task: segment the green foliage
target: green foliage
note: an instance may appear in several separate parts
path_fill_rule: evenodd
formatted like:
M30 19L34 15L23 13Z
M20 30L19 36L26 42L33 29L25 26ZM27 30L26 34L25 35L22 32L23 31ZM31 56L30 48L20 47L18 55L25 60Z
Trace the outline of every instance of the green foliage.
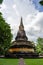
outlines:
M0 0L0 4L2 4L3 0Z
M43 38L40 38L40 36L37 40L37 41L39 44L42 50L43 48Z
M37 39L37 44L36 48L39 53L41 53L43 50L43 38L38 37L40 38Z
M43 7L43 0L42 0L40 1L39 2Z
M36 48L36 52L41 53L41 48L39 44L37 44Z
M8 49L11 44L12 37L11 30L9 24L7 24L2 16L2 13L0 13L0 47L3 51L3 55L7 49Z

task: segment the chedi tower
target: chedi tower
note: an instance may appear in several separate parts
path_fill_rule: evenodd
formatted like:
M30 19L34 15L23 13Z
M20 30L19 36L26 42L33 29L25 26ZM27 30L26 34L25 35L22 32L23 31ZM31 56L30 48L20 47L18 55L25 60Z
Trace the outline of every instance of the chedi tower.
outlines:
M21 58L19 57L25 58L34 57L38 56L38 55L35 50L35 46L30 40L29 42L25 32L23 23L22 18L21 19L18 32L17 31L17 36L15 37L15 41L12 42L12 46L9 48L8 53L6 56L17 58Z

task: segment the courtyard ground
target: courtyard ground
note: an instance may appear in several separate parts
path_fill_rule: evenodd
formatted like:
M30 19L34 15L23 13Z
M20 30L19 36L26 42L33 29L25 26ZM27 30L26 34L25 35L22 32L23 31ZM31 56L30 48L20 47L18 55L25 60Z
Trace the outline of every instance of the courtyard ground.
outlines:
M19 59L12 59L0 58L0 65L19 65ZM24 59L25 64L28 65L43 65L43 59Z
M26 64L27 65L43 65L43 59L24 59L24 60Z

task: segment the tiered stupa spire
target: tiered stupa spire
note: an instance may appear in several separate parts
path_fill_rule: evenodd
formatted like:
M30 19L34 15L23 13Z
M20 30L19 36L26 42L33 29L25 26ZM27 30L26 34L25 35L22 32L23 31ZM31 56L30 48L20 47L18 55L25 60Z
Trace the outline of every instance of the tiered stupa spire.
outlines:
M20 21L19 31L22 30L20 31L24 30L23 22L22 21L22 16L21 18L21 23Z
M22 20L22 16L21 18L21 22L20 23L19 30L15 39L17 41L27 41L27 37L25 32Z

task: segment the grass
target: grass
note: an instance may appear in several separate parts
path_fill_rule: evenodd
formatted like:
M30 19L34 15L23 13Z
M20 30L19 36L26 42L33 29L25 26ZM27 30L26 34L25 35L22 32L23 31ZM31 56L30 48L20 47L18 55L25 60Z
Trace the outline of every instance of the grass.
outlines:
M24 60L26 64L27 65L43 65L43 59L24 59Z
M18 65L18 59L10 59L0 58L0 65Z
M0 58L0 65L18 65L19 61L19 59L10 59ZM25 64L28 65L43 65L43 59L24 59Z

